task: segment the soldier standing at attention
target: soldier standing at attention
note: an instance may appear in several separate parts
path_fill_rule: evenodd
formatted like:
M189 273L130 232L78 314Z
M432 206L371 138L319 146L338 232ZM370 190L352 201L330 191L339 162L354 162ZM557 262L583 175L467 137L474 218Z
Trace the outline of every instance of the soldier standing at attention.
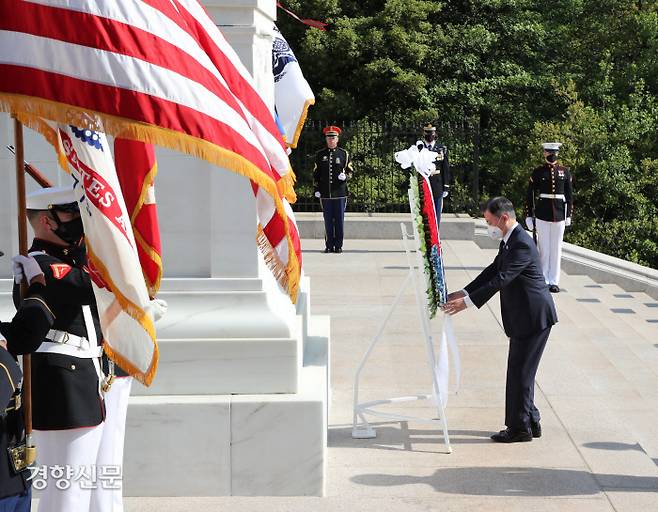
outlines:
M417 141L416 145L419 151L425 148L438 154L436 161L436 169L430 173L429 179L436 211L437 223L437 227L440 225L441 215L443 204L443 200L448 196L449 192L451 176L447 147L443 144L436 141L436 128L431 124L426 124L423 130L423 140Z
M348 197L347 181L353 174L350 157L347 151L338 147L338 138L342 130L335 126L328 126L323 131L327 147L316 153L313 175L315 195L321 202L325 226L325 253L342 253L343 237L344 214Z
M101 390L103 378L101 368L102 341L101 328L89 274L84 266L86 261L83 239L83 228L77 201L71 187L52 187L41 189L27 196L27 215L35 235L29 254L36 260L35 266L23 260L21 271L29 283L37 273L44 273L46 287L41 290L40 296L52 316L50 328L44 328L39 340L31 340L28 345L25 338L5 333L9 351L14 354L34 352L32 356L32 389L34 440L38 450L38 464L46 469L46 486L41 495L38 512L89 511L91 491L82 487L81 482L74 480L75 475L86 475L79 480L90 480L94 471L105 418L105 406ZM65 468L63 476L55 475L59 467ZM14 292L15 303L19 306L16 286ZM55 484L63 479L66 484Z
M554 142L543 144L545 164L534 169L529 181L525 208L526 218L526 224L529 229L536 232L543 274L548 285L551 293L558 293L561 264L563 238L565 227L571 226L573 207L572 177L569 169L561 165L558 161L558 156L561 143Z

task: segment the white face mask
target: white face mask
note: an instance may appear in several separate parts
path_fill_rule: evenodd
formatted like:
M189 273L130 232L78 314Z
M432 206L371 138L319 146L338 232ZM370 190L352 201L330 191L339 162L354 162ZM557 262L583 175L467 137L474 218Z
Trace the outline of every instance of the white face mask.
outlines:
M504 235L502 229L497 226L487 225L488 236L494 240L499 241L503 239Z
M502 231L499 227L495 226L488 225L487 228L488 232L488 236L494 240L498 241L502 240L504 235Z

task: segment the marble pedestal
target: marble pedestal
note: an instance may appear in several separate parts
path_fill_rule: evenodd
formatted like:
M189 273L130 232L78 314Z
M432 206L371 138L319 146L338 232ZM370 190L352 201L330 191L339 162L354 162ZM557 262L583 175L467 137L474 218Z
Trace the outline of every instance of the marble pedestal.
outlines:
M163 248L162 256L165 276L159 297L170 303L167 315L157 326L160 354L159 371L150 390L135 383L128 413L124 467L126 496L321 495L324 488L328 379L328 319L311 318L307 279L296 309L277 286L259 254L255 242L257 222L254 196L248 179L180 153L157 148L158 174L155 187ZM274 91L271 64L271 35L277 7L273 0L205 0L208 13L222 29L256 83L256 88L268 104L273 105ZM0 153L0 169L7 185L0 188L0 249L11 255L16 254L16 208L12 158L6 153ZM70 179L57 168L53 150L36 134L25 129L26 158L58 185ZM9 117L0 113L0 148L14 140ZM0 313L13 314L9 293L0 293ZM11 276L8 256L0 260L0 279ZM12 283L5 281L1 292L9 291ZM38 187L28 179L30 191Z
M190 373L183 379L177 378L171 382L173 394L144 394L144 389L137 384L133 389L127 423L124 471L124 495L129 496L320 496L324 494L325 481L328 389L329 334L329 317L309 316L310 302L304 293L304 300L299 302L298 315L300 351L298 388L296 392L248 394L220 394L212 391L221 388L221 379L205 373L201 377L193 373L194 368L204 367L204 362L195 358L189 362ZM180 387L187 378L195 394L180 394ZM207 382L207 393L199 394L200 382ZM167 389L168 384L157 384L155 389ZM264 375L260 378L265 386L270 377ZM237 343L248 345L251 341L241 340Z

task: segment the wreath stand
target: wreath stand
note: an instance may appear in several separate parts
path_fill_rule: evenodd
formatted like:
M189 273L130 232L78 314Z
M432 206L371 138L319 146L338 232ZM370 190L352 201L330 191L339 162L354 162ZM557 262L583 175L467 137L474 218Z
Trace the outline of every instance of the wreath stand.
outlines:
M428 424L440 424L442 429L446 453L452 453L445 410L445 401L447 389L442 391L437 373L437 362L431 330L428 301L425 292L422 287L424 282L421 273L425 270L420 249L419 236L415 228L413 236L409 234L404 223L401 223L402 237L408 265L409 271L370 345L362 359L356 372L354 386L353 430L351 435L355 439L370 439L376 437L376 430L368 422L366 415L398 421L411 421ZM388 322L399 303L409 283L413 284L427 351L427 361L430 373L432 377L433 393L399 397L359 403L359 385L360 375L372 351L380 340ZM381 406L421 400L433 400L437 409L437 418L428 418L400 415L387 412L377 409ZM447 331L453 340L451 318L446 315L444 326L444 336ZM415 242L414 250L410 250L409 245L412 238ZM413 262L412 252L416 252L416 263ZM458 354L453 353L453 357L458 361ZM448 357L447 351L443 353L443 357ZM456 349L455 343L452 350Z

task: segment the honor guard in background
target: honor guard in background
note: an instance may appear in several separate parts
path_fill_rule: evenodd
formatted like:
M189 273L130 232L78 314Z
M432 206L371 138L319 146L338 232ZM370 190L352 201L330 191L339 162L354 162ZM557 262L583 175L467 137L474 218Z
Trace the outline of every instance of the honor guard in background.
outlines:
M571 225L573 206L572 177L569 170L558 162L558 156L561 143L554 142L543 144L545 162L542 166L535 168L530 178L527 193L525 212L526 216L526 226L536 234L541 260L543 274L551 292L556 293L560 292L559 285L563 237L565 228Z
M347 180L351 178L353 173L350 157L347 151L338 147L338 138L342 130L335 126L329 126L322 130L328 147L316 153L313 175L315 195L321 202L325 226L325 253L341 253L343 244L343 234L344 216L348 194L347 185Z
M440 224L443 201L449 194L451 175L447 147L443 144L436 141L436 127L430 124L426 124L423 129L423 140L417 141L416 145L420 151L424 148L439 154L436 159L436 170L432 172L429 179L436 210L437 222L437 226Z
M46 284L41 295L53 317L52 324L36 346L27 346L19 339L8 339L10 352L19 353L34 352L32 356L32 393L34 440L37 446L39 468L44 468L45 473L36 477L46 479L46 486L39 501L39 512L89 511L92 482L96 481L96 465L105 416L105 407L101 387L104 379L101 370L102 340L101 329L90 277L86 267L82 220L73 191L70 187L43 188L27 197L27 215L35 235L29 254L37 261L39 267L24 266L25 276L29 282L35 272L43 272ZM18 306L18 292L15 286L15 302Z

